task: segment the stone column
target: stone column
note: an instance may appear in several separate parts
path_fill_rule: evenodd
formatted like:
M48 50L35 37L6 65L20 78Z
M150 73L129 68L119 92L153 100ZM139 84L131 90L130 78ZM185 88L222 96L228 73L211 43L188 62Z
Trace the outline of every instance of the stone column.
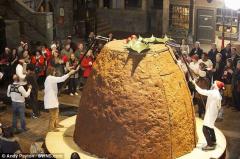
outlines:
M142 10L147 10L148 8L148 1L150 0L142 0Z
M125 0L112 0L112 8L117 8L124 9L125 7Z
M103 8L104 6L104 1L103 0L99 0L99 4L98 8Z
M162 24L162 33L164 34L168 32L169 22L169 11L170 7L169 9L170 4L170 0L163 0L163 9Z
M118 0L112 0L112 7L113 9L118 7L116 7L117 1Z
M125 9L125 0L117 0L118 2L118 8Z

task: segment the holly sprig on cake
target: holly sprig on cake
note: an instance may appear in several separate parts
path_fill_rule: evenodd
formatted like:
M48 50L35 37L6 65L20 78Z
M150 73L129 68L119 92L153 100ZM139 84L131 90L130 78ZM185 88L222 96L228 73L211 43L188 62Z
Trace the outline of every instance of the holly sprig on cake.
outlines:
M135 51L138 53L143 53L145 51L150 49L149 44L164 43L164 44L169 41L170 41L174 40L170 38L166 35L162 38L158 38L153 35L149 38L144 38L139 35L139 37L138 37L135 35L131 35L131 36L125 39L124 42L126 44L126 48L130 50Z

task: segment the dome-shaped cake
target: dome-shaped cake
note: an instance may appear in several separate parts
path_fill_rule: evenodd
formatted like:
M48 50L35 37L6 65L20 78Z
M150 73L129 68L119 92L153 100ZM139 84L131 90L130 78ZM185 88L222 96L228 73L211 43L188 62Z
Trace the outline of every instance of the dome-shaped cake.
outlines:
M171 49L162 44L158 44L150 45L150 50L140 54L126 50L123 40L108 42L98 56L93 68L93 71L86 84L81 99L75 127L74 140L84 151L109 159L172 159L183 155L192 151L196 144L195 120L194 111L189 90L182 71L176 63Z

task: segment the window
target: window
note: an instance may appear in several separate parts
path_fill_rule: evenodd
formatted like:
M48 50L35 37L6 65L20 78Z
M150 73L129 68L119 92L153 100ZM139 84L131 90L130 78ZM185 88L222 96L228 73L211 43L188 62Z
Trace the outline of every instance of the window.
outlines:
M103 3L104 7L105 8L111 8L111 1L109 0L103 0L104 5Z
M162 11L163 7L163 0L153 0L153 4L152 8L155 9L161 9Z
M224 36L227 38L234 38L236 39L238 35L238 22L239 24L238 17L238 12L233 10L227 9L218 8L217 10L216 19L216 34L220 37L222 36L222 32L226 33L225 34Z
M142 0L125 0L125 8L141 8L142 4Z
M188 6L174 5L170 5L170 14L169 23L171 28L187 30L189 29L189 8Z

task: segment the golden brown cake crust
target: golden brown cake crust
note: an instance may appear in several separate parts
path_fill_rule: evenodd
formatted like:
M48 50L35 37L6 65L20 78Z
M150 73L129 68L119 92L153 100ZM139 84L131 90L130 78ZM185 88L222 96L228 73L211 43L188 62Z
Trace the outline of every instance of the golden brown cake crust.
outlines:
M161 44L151 45L149 51L143 54L131 53L125 49L123 41L119 40L110 42L104 47L96 60L92 74L89 78L82 94L76 124L74 135L74 141L85 151L96 155L100 157L105 157L111 159L172 159L183 155L192 151L196 144L195 129L195 119L193 107L189 90L183 74L178 66L174 61L171 51L165 45Z

